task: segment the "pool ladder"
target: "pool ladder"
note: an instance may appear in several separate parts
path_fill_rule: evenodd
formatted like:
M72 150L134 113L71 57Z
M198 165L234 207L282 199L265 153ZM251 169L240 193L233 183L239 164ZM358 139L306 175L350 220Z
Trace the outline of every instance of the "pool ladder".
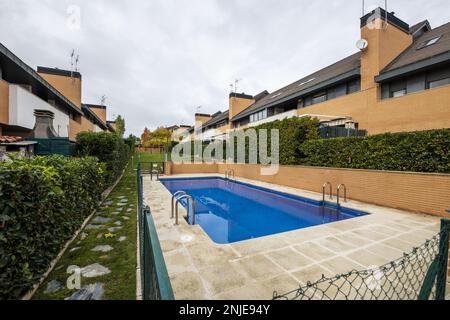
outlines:
M179 225L178 220L179 222L178 216L179 218L178 209L179 203L183 200L187 199L187 220L189 223L189 204L191 204L192 208L192 212L193 216L192 221L192 225L195 225L195 203L194 199L185 192L186 191L179 191L175 192L172 197L171 208L171 219L175 218L175 225ZM174 203L175 199L177 201Z
M231 176L234 180L235 178L235 171L232 169L228 169L230 170L226 170L225 173L225 179L230 180L230 178Z
M345 184L340 184L337 189L337 205L340 206L340 201L341 197L340 196L341 190L343 187L344 191L344 202L347 202L347 188ZM327 182L323 184L323 193L322 191L323 198L322 196L323 201L323 205L325 205L326 189L328 185L329 187L329 197L332 201L333 197L332 192L332 184L329 182Z

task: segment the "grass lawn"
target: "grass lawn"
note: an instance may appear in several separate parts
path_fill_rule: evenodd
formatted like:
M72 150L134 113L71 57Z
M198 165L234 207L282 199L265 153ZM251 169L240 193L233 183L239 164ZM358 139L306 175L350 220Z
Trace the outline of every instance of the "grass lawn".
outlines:
M81 277L81 287L98 282L103 284L104 291L103 300L136 300L136 258L137 238L136 227L137 195L136 176L130 162L122 179L106 200L104 204L94 217L102 217L112 219L105 223L97 223L102 227L94 230L84 230L68 249L47 279L39 289L32 299L61 300L72 295L77 290L70 290L66 288L66 282L70 274L65 272L69 266L75 265L81 268L97 263L110 269L111 273L102 276L91 278ZM62 284L63 288L51 294L45 294L48 282L56 280ZM114 249L108 252L95 252L91 250L98 245L110 245ZM107 230L112 227L118 227L122 229L111 232ZM122 241L118 241L122 236L127 238ZM82 233L86 234L86 238L82 240ZM114 202L108 206L108 201ZM122 201L125 205L118 205Z
M147 152L143 152L139 153L136 153L134 157L134 161L136 166L139 160L142 162L164 162L165 158L165 157L164 153L157 154L153 153L154 154ZM170 161L170 152L168 155Z

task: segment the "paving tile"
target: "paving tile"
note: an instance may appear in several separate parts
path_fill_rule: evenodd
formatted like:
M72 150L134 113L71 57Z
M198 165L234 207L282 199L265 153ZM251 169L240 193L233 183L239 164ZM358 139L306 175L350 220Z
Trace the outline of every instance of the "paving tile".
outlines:
M356 248L355 245L349 244L351 243L344 242L335 237L330 237L328 238L322 239L317 241L320 245L328 249L337 253L343 253Z
M234 251L228 246L221 246L210 243L200 242L202 243L198 243L190 244L186 245L186 249L190 256L195 266L199 269L207 268L218 264L225 263L231 260L238 258Z
M180 249L182 250L173 251L169 254L165 256L165 261L169 274L174 274L188 272L195 272L195 269L191 262L189 258L189 254L187 253L186 249Z
M219 294L213 297L214 300L270 300L273 296L273 292L267 287L259 283L251 283L246 285L224 293Z
M319 261L330 258L336 255L336 253L325 248L314 242L307 242L309 243L299 244L301 245L294 246L294 249L298 251L304 255L305 256L313 260L318 261Z
M289 244L286 240L279 236L273 236L271 237L267 237L250 240L231 244L232 247L243 256L250 254L255 254L260 253L266 251L278 249L289 246Z
M258 255L253 257L245 258L231 262L231 263L236 269L245 274L250 278L257 280L258 279L271 277L285 272L279 267L263 255Z
M390 259L385 257L379 256L367 250L360 250L347 255L345 256L347 257L358 263L366 268L369 268L378 267L390 262Z
M282 266L285 270L289 271L298 269L314 263L314 261L308 258L294 250L290 248L286 248L279 250L270 252L266 254L271 260Z
M327 269L331 271L337 275L337 274L346 273L350 272L354 270L360 270L364 269L364 266L350 260L344 257L337 257L323 262L321 262L320 265Z
M212 295L215 295L229 291L245 285L248 280L236 270L232 264L228 263L224 263L217 266L212 266L201 271L201 276Z
M304 268L295 272L291 273L291 274L297 281L301 282L301 285L305 285L309 282L314 282L320 280L324 274L325 277L334 276L331 272L325 269L321 266L317 264L312 266ZM292 288L295 289L295 287Z
M378 243L373 245L366 248L366 250L380 256L384 257L390 261L396 260L402 257L403 255L403 251L394 248L380 243Z
M275 291L279 294L284 294L293 290L297 289L300 285L299 281L289 274L283 274L267 280L265 280L261 282L265 287L269 289L273 297L273 292L276 292Z
M181 273L170 276L171 283L174 293L176 300L205 300L208 294L204 287L203 282L199 274L192 272L184 272L186 273Z

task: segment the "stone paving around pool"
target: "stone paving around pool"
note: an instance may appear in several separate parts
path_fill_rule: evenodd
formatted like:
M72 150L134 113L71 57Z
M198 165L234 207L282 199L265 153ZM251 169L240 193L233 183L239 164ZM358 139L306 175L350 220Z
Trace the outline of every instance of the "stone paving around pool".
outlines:
M171 216L171 193L158 181L151 181L147 175L144 179L144 201L151 208L174 293L176 299L192 299L196 300L209 299L271 299L274 291L285 293L305 284L309 281L314 282L324 276L332 276L353 270L363 270L370 267L379 266L402 257L404 252L410 252L415 246L419 246L439 232L440 228L440 218L351 201L345 202L345 207L370 213L370 215L333 223L225 245L216 245L208 236L199 225L189 226L185 219L180 218L180 226L175 226ZM239 178L235 180L320 201L323 195L315 193L287 187ZM184 177L215 176L218 175L177 175L170 178ZM186 211L182 207L180 214L186 215Z

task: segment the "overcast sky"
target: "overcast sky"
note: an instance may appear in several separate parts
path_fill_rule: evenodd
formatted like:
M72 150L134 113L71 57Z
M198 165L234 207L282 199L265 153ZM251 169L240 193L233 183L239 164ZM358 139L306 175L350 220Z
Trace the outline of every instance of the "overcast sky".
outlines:
M119 0L0 0L0 42L32 67L43 66L70 69L70 54L73 48L80 56L79 67L83 77L83 103L99 103L102 95L107 95L108 117L112 119L119 114L125 117L127 132L140 135L145 126L151 128L176 124L193 124L198 105L203 114L227 109L230 84L236 79L242 79L237 91L254 95L266 89L271 92L304 76L356 52L355 44L359 37L359 19L362 14L362 0ZM434 27L450 21L450 0L389 0L388 11L395 11L397 16L412 25L427 18ZM366 0L367 10L379 5L384 6L384 1Z

